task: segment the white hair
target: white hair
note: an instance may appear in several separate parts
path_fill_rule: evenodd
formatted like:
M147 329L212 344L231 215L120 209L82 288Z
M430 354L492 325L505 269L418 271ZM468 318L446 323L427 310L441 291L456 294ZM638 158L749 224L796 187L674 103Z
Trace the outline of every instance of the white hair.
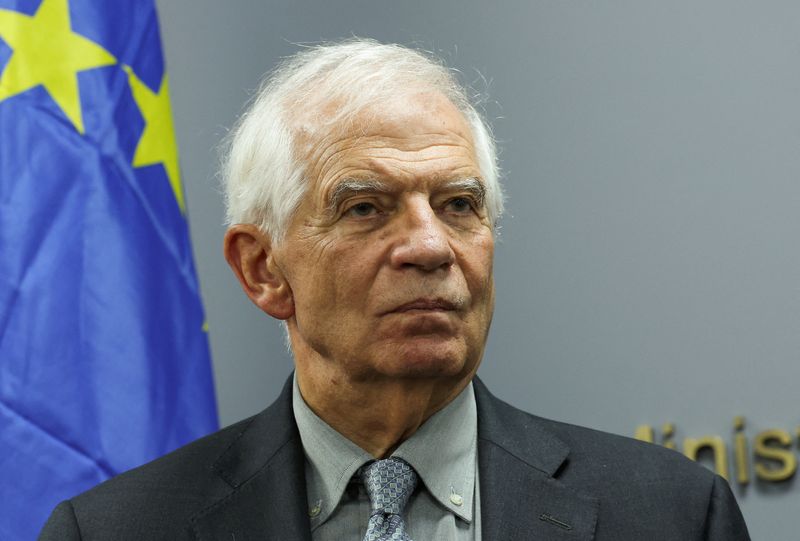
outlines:
M306 165L299 157L296 118L304 113L311 121L313 132L346 129L361 111L401 93L408 88L428 88L440 92L463 114L471 130L478 164L486 189L485 202L488 216L494 225L503 211L503 198L494 140L490 129L476 109L466 89L460 85L452 71L433 55L394 44L382 44L370 39L353 38L342 42L312 46L286 59L268 76L226 140L227 151L223 157L222 172L226 202L228 224L249 223L257 225L276 242L283 240L289 221L307 190ZM304 134L310 130L304 125Z

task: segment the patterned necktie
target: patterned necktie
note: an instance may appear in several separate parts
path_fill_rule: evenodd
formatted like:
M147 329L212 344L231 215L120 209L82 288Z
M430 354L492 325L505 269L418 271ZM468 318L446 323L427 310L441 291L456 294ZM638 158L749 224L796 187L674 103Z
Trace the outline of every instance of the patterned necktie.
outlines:
M370 498L371 504L371 513L364 541L412 541L407 532L402 516L402 512L414 489L417 481L417 476L412 467L406 462L397 458L392 457L372 462L361 469L361 479Z

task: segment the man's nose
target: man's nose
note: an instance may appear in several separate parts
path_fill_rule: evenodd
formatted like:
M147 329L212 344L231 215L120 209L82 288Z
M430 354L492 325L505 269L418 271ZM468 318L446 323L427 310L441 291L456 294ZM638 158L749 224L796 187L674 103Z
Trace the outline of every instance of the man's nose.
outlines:
M400 214L396 223L396 240L391 252L390 261L393 268L408 268L413 267L426 271L431 271L441 268L449 268L455 261L455 254L451 245L451 235L447 226L440 218L427 200L417 200L410 203Z

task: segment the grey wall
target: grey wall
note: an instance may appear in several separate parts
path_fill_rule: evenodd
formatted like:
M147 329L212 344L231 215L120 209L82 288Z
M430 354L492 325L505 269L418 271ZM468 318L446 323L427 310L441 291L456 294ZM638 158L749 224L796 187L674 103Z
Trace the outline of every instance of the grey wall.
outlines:
M438 51L471 82L485 76L492 99L486 106L501 144L509 202L496 257L497 311L481 375L497 395L538 414L629 435L639 423L677 422L679 437L718 434L730 442L733 415L746 415L748 436L772 426L794 432L800 420L797 386L800 376L800 257L798 250L800 187L800 4L796 2L678 1L417 2L160 0L159 5L193 239L209 324L221 417L225 425L262 409L277 393L291 367L278 326L248 303L221 257L223 211L215 180L215 148L259 79L281 57L298 49L293 43L358 35L419 45ZM755 539L795 539L800 487L793 479L780 485L756 484L736 491Z

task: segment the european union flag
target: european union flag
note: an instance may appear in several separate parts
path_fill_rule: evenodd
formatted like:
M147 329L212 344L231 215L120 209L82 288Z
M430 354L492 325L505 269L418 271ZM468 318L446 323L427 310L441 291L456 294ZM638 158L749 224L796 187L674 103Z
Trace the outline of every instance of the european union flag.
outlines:
M218 427L203 311L192 259L170 110L168 78L165 74L156 13L152 0L0 0L0 540L34 539L55 504L118 473L153 459Z

